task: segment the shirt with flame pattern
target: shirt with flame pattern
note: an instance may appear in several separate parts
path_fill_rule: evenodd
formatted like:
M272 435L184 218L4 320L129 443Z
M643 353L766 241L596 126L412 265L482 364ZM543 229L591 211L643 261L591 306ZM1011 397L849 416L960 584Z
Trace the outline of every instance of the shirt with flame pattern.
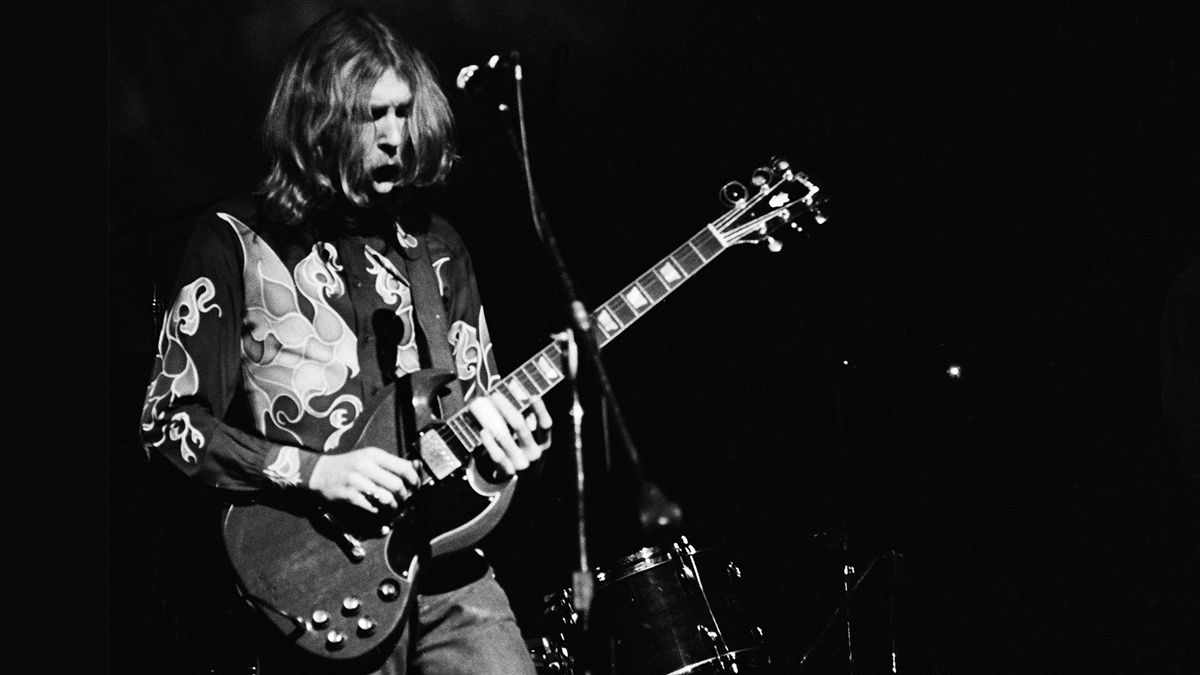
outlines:
M242 491L305 484L318 454L351 449L359 427L394 381L429 365L423 357L406 267L413 262L416 241L400 221L373 234L351 234L345 228L272 224L260 216L256 199L237 199L220 204L198 218L177 272L172 305L164 317L141 419L141 438L147 453L158 452L187 474L213 487ZM435 214L429 218L426 244L444 305L448 334L434 337L448 342L465 400L487 391L499 378L471 259L455 229Z

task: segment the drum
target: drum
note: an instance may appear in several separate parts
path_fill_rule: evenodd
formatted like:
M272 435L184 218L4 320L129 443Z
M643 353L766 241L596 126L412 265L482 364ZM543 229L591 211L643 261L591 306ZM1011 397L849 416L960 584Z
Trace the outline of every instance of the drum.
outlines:
M741 570L714 550L697 550L683 536L669 546L644 548L594 572L594 593L587 640L607 639L612 675L692 675L766 672L770 664L762 630L748 619L740 593ZM565 635L572 635L577 617L570 607L570 590L546 597L546 617L557 619Z

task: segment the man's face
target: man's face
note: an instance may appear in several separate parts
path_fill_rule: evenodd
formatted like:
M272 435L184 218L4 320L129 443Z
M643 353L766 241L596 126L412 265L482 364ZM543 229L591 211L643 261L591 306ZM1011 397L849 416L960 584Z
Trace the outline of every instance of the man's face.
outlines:
M364 124L362 139L365 145L364 162L373 192L377 195L386 195L397 187L400 171L401 149L407 137L407 125L413 96L409 85L398 77L394 70L388 69L374 85L370 98L371 121Z

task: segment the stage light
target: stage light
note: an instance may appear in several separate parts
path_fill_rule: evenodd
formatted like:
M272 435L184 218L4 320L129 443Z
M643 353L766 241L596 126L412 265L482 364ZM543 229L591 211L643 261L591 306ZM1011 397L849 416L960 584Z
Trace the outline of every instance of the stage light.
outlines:
M952 379L960 379L962 374L961 370L961 366L957 364L950 364L946 371L947 375Z

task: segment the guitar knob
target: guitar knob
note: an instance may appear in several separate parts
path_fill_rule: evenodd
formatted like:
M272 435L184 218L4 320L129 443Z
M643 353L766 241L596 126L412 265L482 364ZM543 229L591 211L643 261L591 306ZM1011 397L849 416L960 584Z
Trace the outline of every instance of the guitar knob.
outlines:
M330 630L326 636L326 647L329 649L334 650L342 648L345 644L346 638L345 634L337 630Z
M350 615L358 613L361 609L361 602L357 597L350 596L343 599L342 606L343 612Z
M380 598L386 601L391 601L397 599L399 595L399 587L394 581L386 581L381 583L378 589L378 594Z
M360 636L367 636L373 634L377 626L376 621L368 617L360 617L356 623L357 629Z
M733 206L738 202L746 198L747 194L747 190L745 186L738 181L731 181L723 186L720 193L721 201L729 206Z
M330 616L328 612L324 610L319 609L312 612L311 619L313 624L318 627L323 627L329 622Z

